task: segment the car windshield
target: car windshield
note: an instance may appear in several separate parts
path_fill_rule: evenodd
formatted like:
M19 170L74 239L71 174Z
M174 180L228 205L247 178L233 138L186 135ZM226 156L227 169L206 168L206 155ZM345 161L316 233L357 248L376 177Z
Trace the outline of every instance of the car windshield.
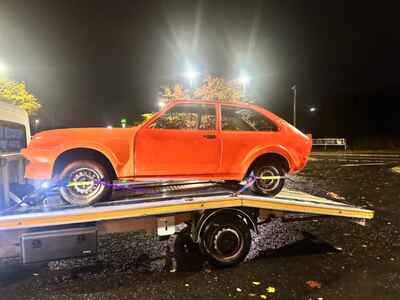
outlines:
M215 106L207 104L178 104L165 113L153 123L152 123L149 128L170 129L195 130L211 130L215 129Z

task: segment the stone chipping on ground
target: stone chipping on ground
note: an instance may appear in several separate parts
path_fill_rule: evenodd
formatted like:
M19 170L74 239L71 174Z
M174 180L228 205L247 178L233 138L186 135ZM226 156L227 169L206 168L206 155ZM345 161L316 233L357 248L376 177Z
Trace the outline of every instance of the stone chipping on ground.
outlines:
M148 235L143 232L131 232L127 233L109 234L99 236L98 245L98 252L96 256L85 257L54 261L48 263L49 270L54 271L71 270L91 266L96 266L101 269L103 273L108 272L160 272L166 270L176 269L176 260L174 256L174 246L177 235L173 235L167 240L160 240L156 235ZM269 223L263 224L258 227L259 234L252 232L253 239L251 249L246 260L252 260L266 250L279 248L302 239L301 226L297 223L283 223L278 219L274 219ZM185 227L180 226L181 230Z

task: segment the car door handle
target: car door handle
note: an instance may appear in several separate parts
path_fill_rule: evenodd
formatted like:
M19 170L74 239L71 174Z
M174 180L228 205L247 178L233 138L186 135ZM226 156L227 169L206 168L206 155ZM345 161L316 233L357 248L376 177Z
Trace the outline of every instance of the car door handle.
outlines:
M217 136L213 134L209 134L207 135L203 135L204 138L211 139L215 139Z

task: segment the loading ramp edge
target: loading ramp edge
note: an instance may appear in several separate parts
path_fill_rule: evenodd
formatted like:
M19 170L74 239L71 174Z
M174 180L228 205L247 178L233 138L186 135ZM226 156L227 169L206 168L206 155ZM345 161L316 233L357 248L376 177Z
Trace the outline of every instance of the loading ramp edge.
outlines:
M92 222L150 216L171 214L202 210L232 207L250 207L278 211L282 211L294 213L307 213L321 215L342 217L360 219L372 219L374 215L374 211L314 196L301 192L295 192L290 195L290 192L284 192L273 198L241 194L236 196L229 195L186 198L173 199L144 203L135 203L105 206L95 206L43 212L39 212L19 214L4 216L0 216L0 230L18 229L80 223ZM293 194L299 195L293 198Z

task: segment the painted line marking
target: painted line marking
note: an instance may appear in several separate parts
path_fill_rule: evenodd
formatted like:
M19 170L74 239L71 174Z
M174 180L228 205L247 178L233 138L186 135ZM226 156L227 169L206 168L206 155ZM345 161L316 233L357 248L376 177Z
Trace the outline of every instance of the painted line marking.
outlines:
M387 163L383 162L379 162L381 163L369 163L353 164L344 164L340 166L342 167L349 167L366 166L377 166L384 165Z
M400 164L399 166L393 167L391 170L396 173L400 174Z
M366 154L368 153L324 153L318 152L320 153L311 153L311 156L340 156L345 157L343 156L354 157L371 157L388 158L392 158L397 159L395 158L400 158L400 154L388 154L372 153Z

